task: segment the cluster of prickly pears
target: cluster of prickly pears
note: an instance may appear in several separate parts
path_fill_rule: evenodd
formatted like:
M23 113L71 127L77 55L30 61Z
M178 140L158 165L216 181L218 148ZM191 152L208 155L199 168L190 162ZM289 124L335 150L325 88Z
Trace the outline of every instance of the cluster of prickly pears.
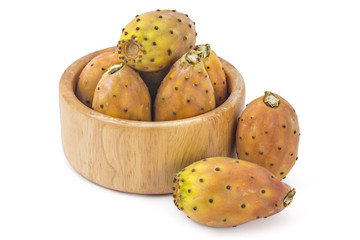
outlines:
M281 211L290 204L295 194L295 189L291 189L288 185L280 181L288 174L297 159L300 132L297 116L293 107L282 97L267 90L264 96L256 99L249 103L239 118L238 126L236 132L236 139L237 159L222 157L209 158L193 163L179 172L174 179L173 195L175 204L178 208L186 213L188 217L202 224L215 227L222 227L235 226L256 219L270 216Z
M77 85L76 94L80 101L97 111L110 116L124 119L144 121L164 121L188 118L207 112L222 104L228 98L227 82L224 69L215 52L210 49L210 44L200 45L195 45L197 35L194 22L185 14L172 10L157 10L138 15L123 28L116 52L107 52L99 55L90 61L81 73ZM120 68L117 64L121 64Z
M227 81L225 71L220 60L209 44L195 45L196 37L195 23L185 14L172 10L158 10L138 15L124 27L115 52L108 52L98 55L88 63L80 74L75 93L81 102L99 112L117 118L141 121L165 121L189 118L208 112L222 104L228 97ZM297 159L300 132L296 113L292 106L283 98L271 92L265 92L265 96L259 98L249 103L239 118L236 136L237 159L222 157L215 157L201 160L190 165L179 172L174 179L173 195L175 204L178 208L186 213L188 217L202 224L217 227L235 226L259 218L268 217L281 211L290 204L296 192L280 180L286 177Z

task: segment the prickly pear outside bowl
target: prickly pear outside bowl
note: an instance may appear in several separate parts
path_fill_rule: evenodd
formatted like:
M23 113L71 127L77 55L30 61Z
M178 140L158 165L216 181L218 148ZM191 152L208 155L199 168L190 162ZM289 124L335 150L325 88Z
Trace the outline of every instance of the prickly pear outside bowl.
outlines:
M172 192L172 181L176 172L196 161L207 157L220 156L234 157L235 147L235 134L238 118L244 108L245 94L245 86L243 78L236 68L226 61L221 59L227 76L230 96L222 105L207 113L194 117L182 120L158 122L144 122L124 120L104 115L87 107L80 102L75 95L75 88L78 76L86 64L95 56L106 51L112 51L116 48L110 47L87 55L77 60L66 69L61 78L59 86L59 96L62 142L65 155L72 167L80 174L89 180L104 187L125 192L148 194L163 194Z

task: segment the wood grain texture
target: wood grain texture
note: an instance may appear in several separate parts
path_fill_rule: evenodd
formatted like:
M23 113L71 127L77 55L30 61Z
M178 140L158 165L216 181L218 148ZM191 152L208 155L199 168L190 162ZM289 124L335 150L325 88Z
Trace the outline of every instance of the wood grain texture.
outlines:
M235 135L238 118L244 108L245 94L245 85L241 74L229 63L221 59L227 76L230 95L226 102L210 112L194 117L180 120L160 122L142 122L120 119L104 115L89 108L80 102L74 94L77 80L82 68L95 56L106 51L112 51L116 48L110 47L84 56L69 66L62 75L59 86L59 102L63 150L67 159L73 168L80 174L91 181L107 188L128 192L146 194L164 194L172 192L172 181L177 171L196 161L207 157L222 156L234 157L235 148Z

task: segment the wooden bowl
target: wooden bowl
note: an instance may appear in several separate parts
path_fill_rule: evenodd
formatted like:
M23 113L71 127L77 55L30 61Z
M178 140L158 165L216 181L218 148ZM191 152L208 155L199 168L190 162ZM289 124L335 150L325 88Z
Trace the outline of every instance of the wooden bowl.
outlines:
M89 108L80 102L75 95L75 88L79 74L87 63L95 56L106 51L113 51L114 47L91 53L77 60L66 69L61 78L59 86L59 95L62 141L64 153L70 164L76 171L89 180L107 188L133 193L150 194L163 194L172 192L173 178L178 171L197 160L215 156L225 156L234 157L235 149L235 132L238 119L244 107L245 95L245 88L244 81L240 73L229 63L221 58L227 77L230 96L222 105L211 111L195 117L181 120L158 122L143 122L119 119L99 113Z

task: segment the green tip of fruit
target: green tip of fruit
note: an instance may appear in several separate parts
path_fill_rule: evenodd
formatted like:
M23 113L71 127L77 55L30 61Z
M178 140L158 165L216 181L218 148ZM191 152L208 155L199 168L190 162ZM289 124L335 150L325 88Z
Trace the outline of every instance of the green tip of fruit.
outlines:
M115 73L121 70L125 65L124 63L121 63L113 65L108 69L107 73L110 74L110 75Z
M294 188L290 190L287 194L283 200L283 204L285 208L286 207L290 205L296 193L296 189Z
M197 51L199 56L204 59L205 58L209 56L210 54L211 49L210 44L200 44L202 45L197 45L195 48L196 52Z
M280 99L278 95L273 93L270 91L265 91L265 95L263 99L263 102L268 106L272 108L278 107L280 104Z
M182 60L186 63L191 64L189 65L194 65L200 62L201 60L199 56L197 51L193 50L188 51L184 56L184 60Z

